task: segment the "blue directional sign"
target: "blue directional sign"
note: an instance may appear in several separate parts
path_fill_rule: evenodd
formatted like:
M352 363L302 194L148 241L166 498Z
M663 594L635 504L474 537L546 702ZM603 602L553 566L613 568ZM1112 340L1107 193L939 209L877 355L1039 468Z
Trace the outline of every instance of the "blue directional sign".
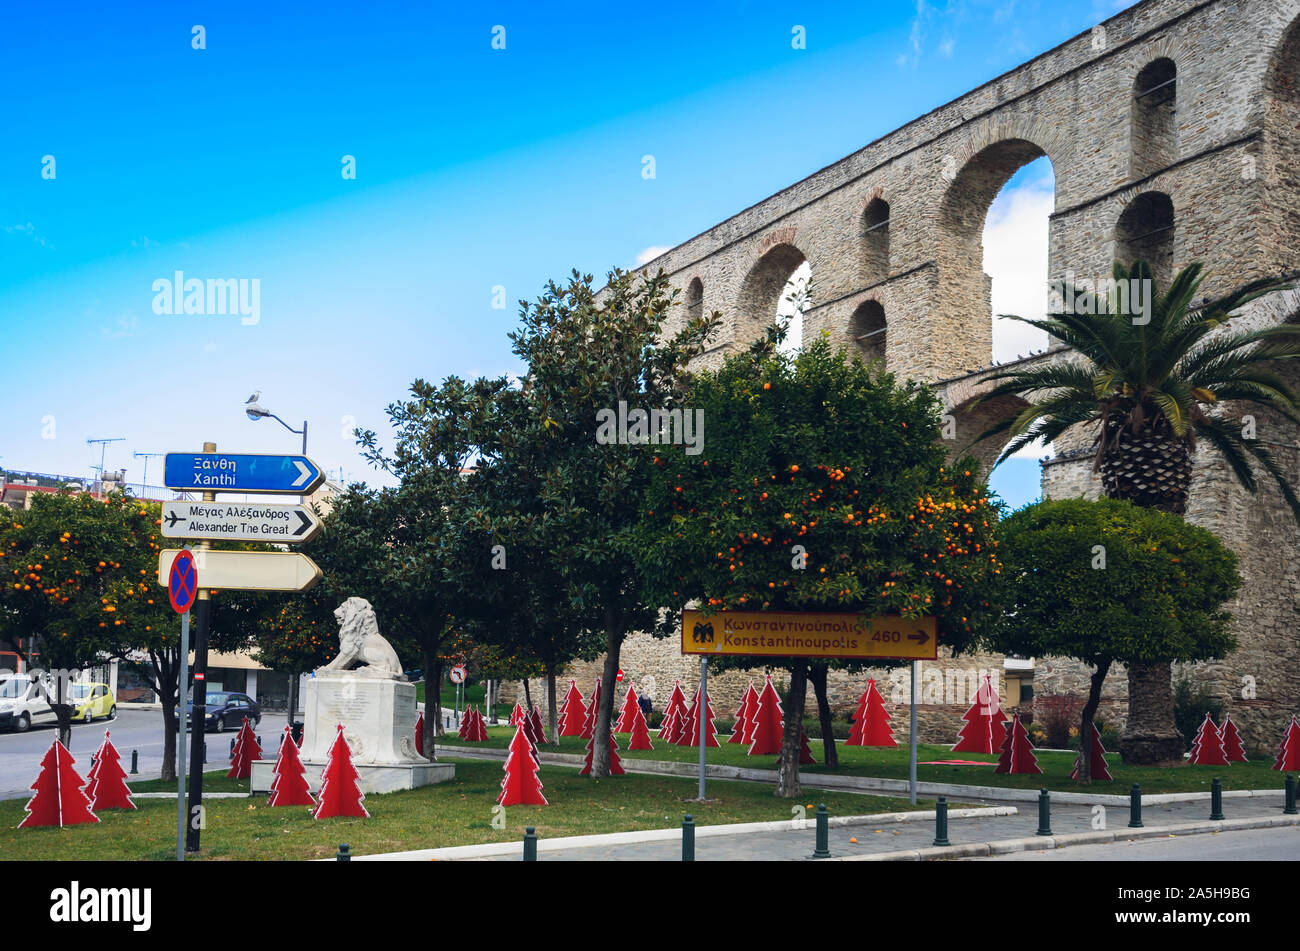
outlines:
M310 494L324 481L324 471L315 463L302 455L260 455L193 452L195 453L166 453L164 467L164 483L168 488L192 491Z

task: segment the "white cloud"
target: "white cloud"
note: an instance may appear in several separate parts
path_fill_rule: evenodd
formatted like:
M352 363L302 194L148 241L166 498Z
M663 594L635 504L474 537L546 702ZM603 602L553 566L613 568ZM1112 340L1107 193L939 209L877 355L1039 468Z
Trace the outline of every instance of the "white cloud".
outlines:
M650 246L639 252L636 258L636 266L639 267L645 264L664 253L670 250L672 246Z
M955 44L955 39L949 38L942 41L938 48L940 54L946 58L950 58L952 54Z
M1051 177L1029 181L1019 187L1005 189L994 201L987 216L983 235L984 251L984 269L992 278L992 314L1014 314L1022 317L1041 318L1046 314L1048 263L1048 217L1054 208L1054 189ZM1012 320L995 318L993 328L993 357L1002 362L1048 346L1048 338L1043 332Z

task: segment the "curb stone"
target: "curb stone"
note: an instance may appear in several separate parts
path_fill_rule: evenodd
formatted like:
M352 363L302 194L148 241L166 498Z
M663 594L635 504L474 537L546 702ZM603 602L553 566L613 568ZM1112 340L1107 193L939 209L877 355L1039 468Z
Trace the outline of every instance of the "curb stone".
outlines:
M353 856L354 861L448 860L477 858L516 853L521 849L519 841L513 841ZM680 840L681 827L538 839L538 852L643 842ZM815 819L721 824L696 826L695 839L773 831L805 831L815 828ZM917 821L934 821L936 813L932 810L853 816L829 817L829 825L836 827L868 826ZM949 819L1016 816L1019 811L1013 806L950 809Z
M986 855L999 855L1068 847L1072 845L1107 844L1140 839L1182 836L1264 828L1300 826L1300 816L1282 816L1187 822L1172 825L1120 831L1098 831L1039 837L1035 836L981 843L850 856L840 856L820 861L922 861Z

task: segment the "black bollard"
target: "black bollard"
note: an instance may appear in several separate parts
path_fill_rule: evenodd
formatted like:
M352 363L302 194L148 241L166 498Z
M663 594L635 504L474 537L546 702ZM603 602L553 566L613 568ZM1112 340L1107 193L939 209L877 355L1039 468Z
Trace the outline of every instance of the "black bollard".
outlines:
M1211 795L1211 810L1210 821L1216 821L1225 819L1222 809L1222 790L1221 781L1218 777L1212 778Z
M1297 814L1297 804L1296 781L1294 776L1288 774L1285 779L1285 797L1284 814L1289 815L1293 815Z
M235 740L232 738L230 741L230 748L229 757L233 759L234 752L235 748Z
M345 844L340 844L338 852L336 855L336 861L350 861L352 857L350 853L350 849L348 844L344 843Z
M829 814L825 804L818 804L816 812L816 844L812 858L827 858L831 856L828 840L828 822Z
M1139 784L1134 783L1131 788L1130 797L1130 820L1128 824L1128 828L1139 828L1143 827L1141 815L1142 808L1141 801L1141 792Z
M132 750L131 766L130 773L133 774L138 774L138 750Z
M682 824L682 861L695 861L695 826L692 815L686 814Z
M1036 835L1043 836L1050 836L1053 834L1050 826L1050 795L1047 789L1040 789L1038 802L1039 810L1039 821Z
M937 799L936 806L936 833L933 845L937 847L949 846L951 844L948 838L948 804L945 796L940 795Z
M523 861L537 861L537 838L534 827L526 827L523 843Z

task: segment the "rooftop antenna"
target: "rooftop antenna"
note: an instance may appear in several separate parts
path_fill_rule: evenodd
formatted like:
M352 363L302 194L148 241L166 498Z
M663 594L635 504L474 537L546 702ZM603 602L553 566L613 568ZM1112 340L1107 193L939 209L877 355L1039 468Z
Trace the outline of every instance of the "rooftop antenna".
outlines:
M98 439L88 438L86 443L89 445L97 443L101 444L101 462L98 468L100 487L100 494L103 495L103 484L104 462L107 443L118 441L124 441L126 437L114 437L112 438L102 438Z
M142 494L147 491L147 473L148 459L151 458L164 456L167 454L133 451L133 458L145 458L143 466L141 487L142 489Z

